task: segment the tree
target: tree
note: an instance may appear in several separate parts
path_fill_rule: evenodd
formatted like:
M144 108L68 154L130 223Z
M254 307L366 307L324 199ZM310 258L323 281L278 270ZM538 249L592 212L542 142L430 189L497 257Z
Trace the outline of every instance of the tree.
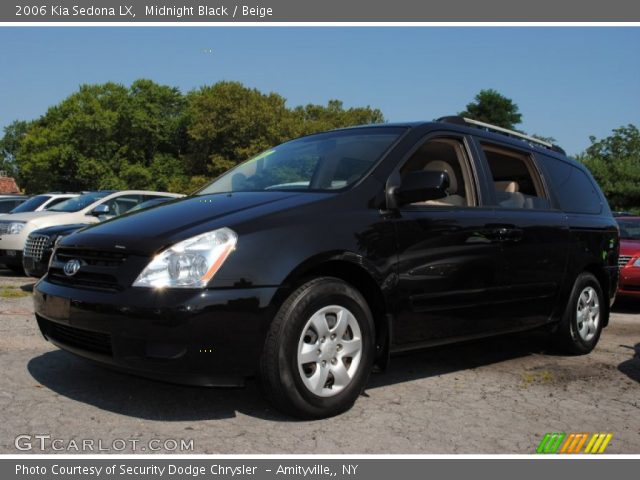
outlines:
M613 210L625 210L640 211L640 132L636 126L630 124L613 130L613 134L598 141L594 135L590 137L591 145L581 154L577 158L588 167L598 182L609 202Z
M188 193L205 183L209 179L264 150L297 136L340 127L385 121L380 111L369 107L344 108L342 101L332 100L326 105L309 105L288 109L285 98L275 93L265 93L246 87L238 82L221 82L195 90L184 96L177 88L157 84L151 80L139 79L129 87L110 82L97 85L84 85L33 122L15 122L6 128L4 137L0 141L0 167L17 173L20 183L29 192L52 190L128 189L133 188L165 190Z
M264 94L256 89L251 89L238 82L223 81L211 86L206 86L189 94L187 100L187 131L189 144L188 161L190 172L194 175L218 175L240 162L270 147L293 137L294 131L290 112L285 105L286 99L275 93Z
M148 171L156 158L168 155L177 157L184 146L184 128L182 116L184 99L177 89L156 84L148 80L138 80L129 88L111 82L100 85L82 85L78 91L50 109L28 128L20 143L16 156L16 163L20 172L20 180L28 191L40 191L54 189L74 191L101 188L158 188L166 186L171 179L150 175ZM185 175L174 168L172 174Z
M534 133L530 136L537 139L548 143L555 144L557 141L554 137L550 136L539 135L539 134Z
M467 104L465 111L459 113L460 116L466 117L498 126L509 129L514 129L517 124L521 123L522 117L519 111L519 107L510 99L502 95L494 89L482 89L475 97L473 102Z
M275 145L299 136L342 127L383 122L384 118L380 110L364 107L345 109L340 100L330 100L326 106L311 104L290 109L286 107L286 99L275 93L265 94L255 89L251 89L238 82L219 82L212 86L206 86L189 94L187 100L187 131L189 147L188 158L189 170L192 175L218 175L233 166Z
M22 140L26 134L30 126L29 122L16 120L4 128L4 135L0 140L0 171L6 172L8 176L17 176L18 172L18 168L16 164L16 155Z
M298 107L294 109L295 120L298 126L297 133L301 135L350 126L381 123L384 123L384 116L380 110L369 107L363 107L344 109L342 101L336 100L329 100L327 106L312 104Z

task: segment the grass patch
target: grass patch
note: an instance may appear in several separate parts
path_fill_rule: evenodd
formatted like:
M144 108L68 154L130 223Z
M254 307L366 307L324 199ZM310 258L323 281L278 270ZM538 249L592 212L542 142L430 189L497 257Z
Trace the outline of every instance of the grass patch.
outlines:
M26 297L31 295L30 292L24 291L18 287L8 287L0 287L0 298L21 298Z
M533 384L545 384L553 382L556 378L552 372L545 370L541 371L526 373L522 374L522 378L523 382L525 388Z

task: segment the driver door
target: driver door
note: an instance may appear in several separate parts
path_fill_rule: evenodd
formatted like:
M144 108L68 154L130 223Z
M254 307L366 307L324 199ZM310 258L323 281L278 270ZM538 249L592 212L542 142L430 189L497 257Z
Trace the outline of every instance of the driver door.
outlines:
M444 171L449 175L450 184L446 197L400 206L394 222L398 241L398 312L393 330L395 348L402 349L444 342L452 339L474 336L505 328L500 315L496 315L496 310L505 294L502 279L504 267L500 242L493 236L496 219L494 208L483 205L479 178L483 175L471 162L470 150L464 137L449 135L427 138L400 168L400 177L413 170Z

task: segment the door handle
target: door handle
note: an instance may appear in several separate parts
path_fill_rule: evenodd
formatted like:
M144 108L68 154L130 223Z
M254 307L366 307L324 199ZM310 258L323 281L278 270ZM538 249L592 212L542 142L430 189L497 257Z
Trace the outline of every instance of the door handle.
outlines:
M492 224L487 226L491 234L491 237L501 242L513 242L520 241L523 237L523 230L514 225Z
M498 229L498 238L502 241L520 241L523 236L523 230L519 228L513 227L514 228L507 227L503 227Z

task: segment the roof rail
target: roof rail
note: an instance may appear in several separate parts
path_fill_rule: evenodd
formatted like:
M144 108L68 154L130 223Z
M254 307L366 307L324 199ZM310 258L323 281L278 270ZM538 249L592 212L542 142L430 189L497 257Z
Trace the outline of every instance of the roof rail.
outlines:
M562 148L554 144L519 132L461 116L444 116L436 120L439 122L449 123L467 126L471 126L493 132L501 133L501 134L516 138L540 145L548 149L564 154L567 154Z

